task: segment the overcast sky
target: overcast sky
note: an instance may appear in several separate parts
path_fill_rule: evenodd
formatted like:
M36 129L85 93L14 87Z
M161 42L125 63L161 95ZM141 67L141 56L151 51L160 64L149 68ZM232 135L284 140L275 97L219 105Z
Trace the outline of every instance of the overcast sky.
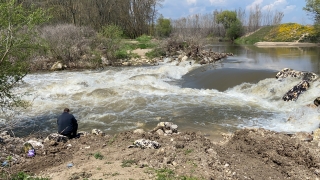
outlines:
M160 14L161 14L166 18L176 19L190 15L195 14L204 14L211 13L214 9L221 10L236 10L240 8L246 10L247 14L249 13L251 7L255 7L257 4L264 10L269 8L273 10L277 10L284 13L284 17L281 23L295 22L301 24L312 24L312 20L310 16L308 16L307 12L301 9L306 6L305 0L166 0L162 3L163 7L159 9Z

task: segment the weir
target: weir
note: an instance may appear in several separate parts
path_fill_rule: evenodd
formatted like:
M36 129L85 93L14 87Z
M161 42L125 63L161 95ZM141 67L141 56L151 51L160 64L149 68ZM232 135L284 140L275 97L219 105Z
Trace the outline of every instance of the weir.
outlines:
M88 131L95 128L100 129L109 134L140 128L150 130L161 121L172 122L186 130L198 131L213 136L222 132L232 132L238 128L249 127L259 127L282 132L311 131L319 126L318 109L308 107L320 93L318 81L313 82L313 85L294 102L286 102L282 100L283 95L301 80L294 78L286 78L280 81L275 78L276 72L285 67L293 68L300 67L306 67L300 70L312 71L313 63L306 58L302 61L296 59L306 56L306 52L294 59L289 59L284 55L279 55L275 61L274 54L262 53L258 51L249 52L247 47L239 47L219 46L219 49L226 48L234 52L235 56L229 57L214 66L185 63L170 62L168 58L157 66L139 67L109 67L99 71L88 71L70 72L66 71L34 74L29 74L25 79L25 84L15 90L20 93L26 93L23 99L33 104L28 109L21 109L15 118L19 120L28 121L28 123L21 125L26 128L18 130L18 134L29 133L33 131L56 132L56 119L64 107L69 107L79 123L79 130ZM215 81L226 85L230 80L234 82L223 89L214 88ZM243 73L247 73L247 77L257 77L252 80L244 78ZM293 117L296 121L287 121L289 117ZM188 87L187 83L194 85ZM200 83L195 82L206 80Z

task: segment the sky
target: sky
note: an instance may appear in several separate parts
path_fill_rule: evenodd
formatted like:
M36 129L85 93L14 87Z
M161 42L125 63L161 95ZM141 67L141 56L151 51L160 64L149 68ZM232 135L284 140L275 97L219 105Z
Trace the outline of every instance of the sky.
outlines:
M250 11L250 8L259 5L263 11L267 10L268 8L274 11L279 11L285 13L281 23L289 23L289 22L302 24L305 25L309 24L313 24L312 18L307 12L302 9L306 4L305 0L164 0L162 8L159 9L159 13L165 17L163 18L176 19L195 14L207 14L212 12L215 10L236 10L240 8L245 11L248 15Z

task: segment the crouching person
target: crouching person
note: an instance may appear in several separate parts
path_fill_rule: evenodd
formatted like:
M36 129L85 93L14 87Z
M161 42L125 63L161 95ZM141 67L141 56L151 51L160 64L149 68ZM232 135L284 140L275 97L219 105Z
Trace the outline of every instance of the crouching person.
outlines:
M69 113L71 111L67 108L65 108L63 113L59 116L57 121L58 127L58 133L62 135L67 136L69 139L74 138L77 136L78 125L77 121L73 115Z

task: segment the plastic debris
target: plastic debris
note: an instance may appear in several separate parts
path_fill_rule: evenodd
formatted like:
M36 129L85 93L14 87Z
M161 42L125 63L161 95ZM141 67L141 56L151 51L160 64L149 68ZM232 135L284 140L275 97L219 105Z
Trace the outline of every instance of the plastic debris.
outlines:
M30 149L27 154L28 157L34 157L35 155L35 149Z
M9 166L8 161L4 161L1 165L2 166L8 166L8 164Z
M70 164L67 164L68 169L69 168L73 167L73 163L68 163Z

